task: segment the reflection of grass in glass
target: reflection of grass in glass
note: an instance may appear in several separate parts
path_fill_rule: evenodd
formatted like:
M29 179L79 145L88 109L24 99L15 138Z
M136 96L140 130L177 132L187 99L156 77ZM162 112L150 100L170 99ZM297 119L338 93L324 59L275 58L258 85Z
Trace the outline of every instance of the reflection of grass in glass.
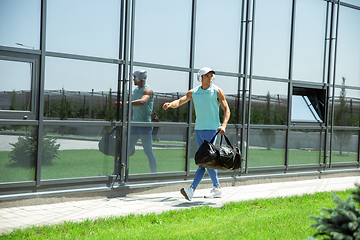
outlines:
M269 150L263 149L249 148L248 166L250 167L271 166L285 165L285 150L283 149L273 149Z
M157 172L185 171L185 149L153 149L154 154L157 160ZM134 155L129 158L129 168L130 174L145 173L149 173L150 171L148 159L143 150L136 150Z
M357 160L357 154L355 153L347 152L343 152L342 155L339 155L339 151L333 151L332 154L332 163L341 162L356 162ZM330 153L328 153L328 156L330 156Z
M63 150L59 151L59 159L54 159L52 166L43 166L41 170L41 179L52 179L69 178L86 177L112 174L114 169L114 157L106 156L97 150L87 149L85 150ZM185 171L185 150L179 149L153 149L154 153L157 159L158 166L157 169L158 172ZM0 182L25 181L33 181L35 178L35 169L16 167L12 167L8 157L9 151L2 151L0 154ZM148 159L142 150L136 150L135 154L129 158L130 174L141 173L150 173Z
M41 179L54 179L69 178L86 177L112 174L114 167L114 158L104 155L97 150L60 150L59 155L60 159L54 159L52 166L42 166ZM154 153L157 159L158 164L157 169L158 172L162 172L185 171L185 149L153 149ZM31 168L13 167L9 161L9 151L0 151L0 182L34 181L35 177L35 169ZM269 151L262 149L250 149L249 160L249 167L273 166L284 165L284 149L273 149ZM135 154L129 158L129 164L130 174L146 173L150 173L148 160L143 150L136 150ZM290 165L317 163L318 151L290 150ZM346 153L340 157L338 152L333 152L332 162L357 162L357 153ZM190 169L195 171L198 167L195 164L194 159L190 158Z
M304 164L318 164L319 162L319 151L301 150L297 150L291 149L293 150L289 150L289 165Z
M8 156L10 152L11 151L0 151L0 182L6 182L27 181L34 181L35 179L35 168L31 168L17 167L11 163L10 164L10 159Z
M249 148L249 157L248 159L249 167L274 166L285 165L285 149L275 149L269 150L261 149L257 149ZM318 151L296 150L289 150L289 165L306 164L318 164L318 159L319 153ZM357 153L346 153L339 157L339 152L333 152L332 158L332 162L357 162ZM320 160L323 161L323 158Z

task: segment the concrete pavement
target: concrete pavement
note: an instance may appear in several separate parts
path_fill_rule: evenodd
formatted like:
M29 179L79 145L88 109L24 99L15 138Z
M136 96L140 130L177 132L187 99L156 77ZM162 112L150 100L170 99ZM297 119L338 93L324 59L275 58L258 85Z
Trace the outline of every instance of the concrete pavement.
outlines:
M355 188L355 182L360 183L360 176L353 176L349 177L343 177L294 181L268 183L227 187L222 187L223 195L221 198L209 199L203 197L210 189L197 189L191 203L183 198L179 191L129 196L124 197L104 198L56 203L31 206L0 208L0 234L10 232L14 229L25 228L35 225L57 224L66 221L70 221L79 222L88 219L101 218L113 216L125 216L131 214L136 214L159 213L170 210L190 208L200 206L205 206L220 207L226 203L230 202L248 200L260 198L268 198L307 194L318 192L343 190Z

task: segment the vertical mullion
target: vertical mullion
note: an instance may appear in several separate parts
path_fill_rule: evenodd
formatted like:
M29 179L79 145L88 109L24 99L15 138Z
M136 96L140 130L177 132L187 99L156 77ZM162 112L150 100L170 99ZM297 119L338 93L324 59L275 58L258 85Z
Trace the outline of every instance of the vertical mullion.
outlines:
M192 3L191 27L191 32L190 53L190 64L189 83L188 88L192 90L193 83L194 69L195 47L195 42L196 20L196 14L197 0L193 0ZM185 168L186 176L189 176L190 170L190 161L191 155L190 157L191 150L190 152L191 146L191 134L192 116L192 112L193 108L192 101L188 101L188 105L187 134L186 156L185 162Z
M244 32L243 26L246 22L244 18L245 18L245 0L242 0L241 13L240 37L239 48L239 67L238 72L240 75L238 78L237 96L236 107L236 125L238 124L242 124L242 119L240 119L240 113L241 115L243 111L245 111L243 107L241 113L240 111L241 107L240 103L241 97L240 99L241 91L241 86L243 78L243 72L242 65L244 60L243 57L243 40L244 36L243 32ZM241 125L240 132L240 139L237 140L240 141L240 150L243 154L243 147L244 149L243 141L244 143L244 138L242 130L242 126ZM240 127L236 126L236 135L238 138L239 134L239 128ZM243 170L243 163L241 160L241 165L240 172L244 171Z
M332 98L331 115L330 136L330 144L329 149L330 153L329 164L329 168L331 168L332 160L332 149L333 141L332 137L334 133L334 125L335 97L335 83L336 65L337 43L338 26L339 22L339 20L340 0L338 0L338 6L336 22L335 29L335 38L333 38L334 16L335 18L335 4L334 0L332 3L331 12L330 37L329 58L328 79L329 83L331 82L331 78L332 76ZM334 47L334 54L332 68L333 66L333 75L331 76L331 53L333 42L333 40L335 40Z
M329 100L330 86L329 82L325 80L326 78L326 64L327 54L328 38L327 40L328 32L328 28L329 8L329 2L327 2L326 12L325 33L324 47L323 70L323 82L325 87L326 85L326 92L325 97L326 95L325 104L325 115L324 120L325 124L325 128L324 135L325 133L324 142L324 159L323 163L324 163L325 168L327 164L327 157L328 159L327 152L327 144L329 141L329 135L328 137L329 128L328 130L329 124ZM330 57L330 52L329 55Z
M333 82L332 87L333 85L332 92L332 114L331 118L332 118L330 129L331 127L330 136L330 143L329 152L330 150L329 168L331 168L332 162L332 147L333 143L332 138L333 134L334 118L334 112L335 92L335 84L336 76L335 78L336 72L336 67L337 49L338 29L339 18L340 0L338 0L338 4L336 16L335 33L335 37L336 38L332 39L332 34L330 35L331 39L330 41L335 40L334 47L333 67L333 73L332 77ZM333 9L332 14L332 21L335 14L334 7L335 9L335 2L331 3L333 4L332 9ZM331 26L331 32L333 27L334 26ZM330 60L329 62L329 67L330 65ZM330 50L330 54L331 56L331 52ZM330 67L329 70L330 72ZM330 82L330 77L329 80Z
M123 168L124 162L123 162L125 155L124 156L125 143L124 132L125 134L124 127L124 121L123 121L125 114L124 110L127 108L122 107L121 111L121 120L120 117L120 105L118 103L116 113L116 121L121 121L122 123L121 128L116 130L117 144L118 148L117 148L115 152L114 163L114 169L116 173L117 177L120 176L120 181L123 181L124 177L124 172ZM120 17L119 40L119 58L121 61L124 57L124 38L123 34L124 30L124 0L121 0L120 7ZM118 75L117 98L117 102L123 101L123 98L126 91L123 85L127 83L122 80L123 65L119 64L118 67ZM120 98L120 93L122 93L122 98ZM119 163L119 165L116 164Z
M129 102L127 111L128 115L127 128L127 138L129 141L130 137L131 122L131 118L132 104L131 106L132 96L131 94L132 90L132 85L130 82L129 67L132 67L132 56L131 56L133 49L133 41L132 43L133 38L134 18L135 4L135 0L126 0L126 24L125 33L126 31L125 38L125 56L124 75L123 80L124 78L124 93L127 89L126 83L129 83L129 96L126 94L124 94L124 102L126 102L129 97ZM129 148L128 141L126 141L125 162L125 181L128 181L129 171ZM131 17L130 15L131 12ZM124 117L123 120L124 122ZM126 117L125 120L126 122Z
M40 61L40 73L39 78L33 80L37 81L40 80L37 86L39 87L35 89L35 93L38 93L38 97L39 101L38 103L39 109L37 113L38 115L38 123L39 123L38 127L37 138L38 142L37 147L37 159L36 170L35 175L36 187L40 187L41 177L42 156L43 138L43 122L44 100L44 85L45 73L46 41L46 27L47 5L47 0L43 0L41 3L41 39L40 46L41 50Z
M249 52L249 41L250 35L249 30L249 26L250 18L249 20L250 10L250 0L247 0L246 19L245 35L245 39L244 68L244 74L243 89L242 108L243 106L242 115L242 130L241 135L243 136L245 131L245 127L246 121L245 122L246 114L246 97L247 81L248 75L247 77L248 72ZM249 143L246 144L245 169L245 173L249 172L248 171L248 157ZM249 140L249 137L250 123L248 123L247 126L247 135L246 139L247 143ZM250 119L250 113L251 109L248 109L248 119ZM254 15L252 19L255 19ZM249 100L250 102L250 98L249 96ZM243 145L243 140L242 143Z
M293 85L292 81L293 67L293 58L294 46L295 24L296 2L296 0L292 0L292 8L290 40L289 64L288 77L289 81L288 86L288 95L287 116L287 126L285 140L285 169L288 170L289 162L289 146L290 130L292 105L292 95Z

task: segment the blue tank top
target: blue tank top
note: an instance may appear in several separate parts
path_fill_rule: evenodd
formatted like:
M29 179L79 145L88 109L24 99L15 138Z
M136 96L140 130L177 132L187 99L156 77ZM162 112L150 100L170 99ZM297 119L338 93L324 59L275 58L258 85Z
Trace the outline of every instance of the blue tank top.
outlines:
M220 104L217 98L217 92L218 88L216 85L212 84L208 89L204 90L199 86L195 88L192 93L192 96L195 109L196 117L195 126L195 130L216 130L220 127L219 108Z
M132 107L133 115L133 116L132 120L138 122L151 122L151 115L153 108L153 104L154 100L153 96L148 100L147 104L146 102L143 106L136 107ZM146 85L143 86L143 87L139 89L137 86L133 91L132 99L135 100L141 99L142 96L145 89L150 88L150 86Z

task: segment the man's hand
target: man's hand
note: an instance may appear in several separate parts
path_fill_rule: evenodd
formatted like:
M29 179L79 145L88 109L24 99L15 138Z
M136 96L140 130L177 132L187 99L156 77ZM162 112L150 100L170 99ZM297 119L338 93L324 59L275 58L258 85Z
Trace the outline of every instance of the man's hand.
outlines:
M164 110L167 110L171 105L171 103L167 102L165 103L164 103L162 107L163 107Z
M225 132L225 127L223 126L221 126L216 130L221 132L219 133L222 135L224 135L226 131Z
M114 104L116 108L118 104L121 106L122 106L122 102L118 102L116 100Z

